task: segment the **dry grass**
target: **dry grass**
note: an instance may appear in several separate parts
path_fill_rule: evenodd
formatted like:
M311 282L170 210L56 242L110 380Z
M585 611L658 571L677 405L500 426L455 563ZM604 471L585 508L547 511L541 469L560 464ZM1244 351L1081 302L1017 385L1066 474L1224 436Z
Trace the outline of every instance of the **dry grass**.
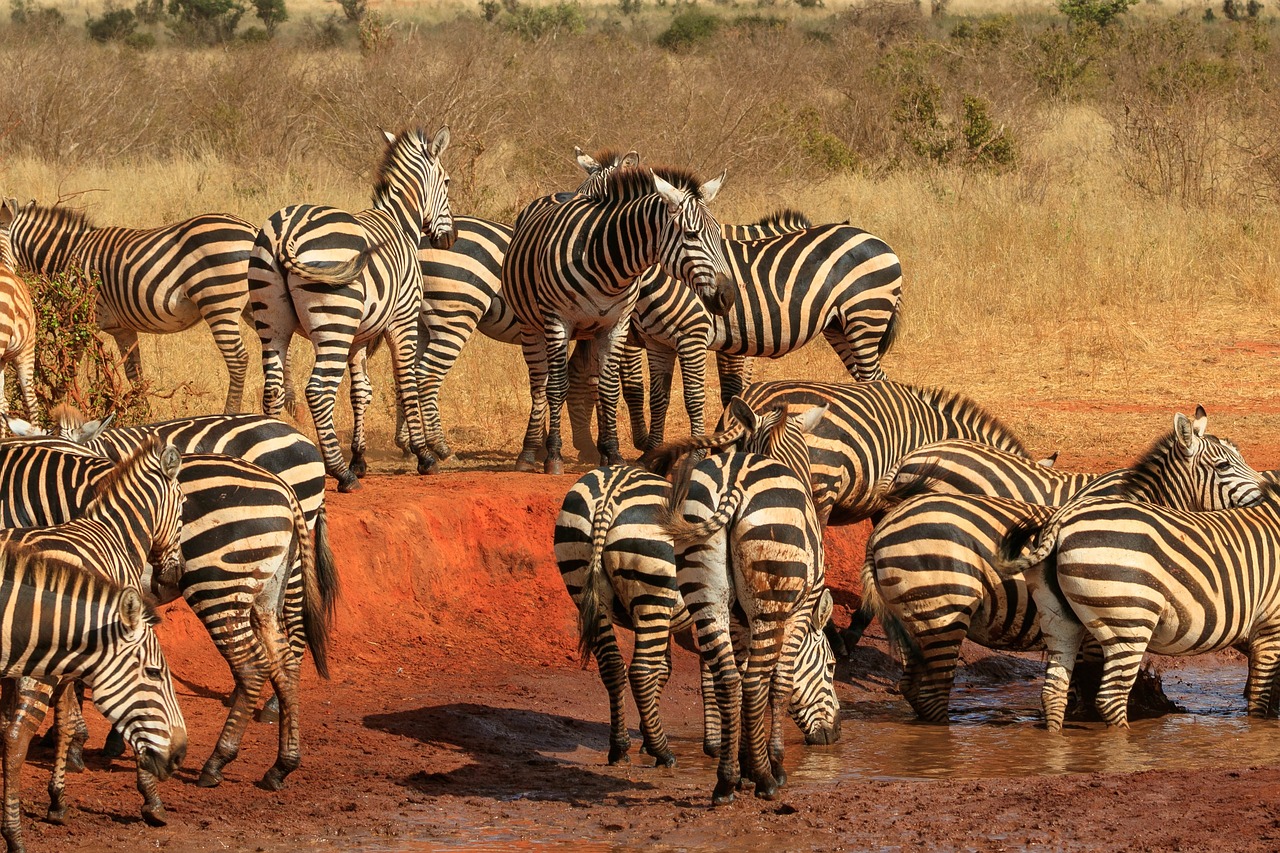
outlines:
M725 221L745 221L782 205L800 208L816 221L850 220L886 239L904 261L906 330L885 364L894 379L963 389L1008 421L1038 451L1064 450L1063 464L1088 457L1128 458L1169 423L1173 410L1206 405L1214 428L1243 442L1280 443L1275 350L1251 342L1280 341L1273 284L1280 213L1261 164L1243 184L1224 177L1216 193L1154 195L1134 182L1115 120L1124 103L1096 81L1132 44L1107 42L1095 83L1086 75L1069 97L1052 97L1026 57L1037 31L1006 33L995 48L976 48L929 29L877 46L866 27L840 25L825 43L788 32L751 38L735 35L679 61L642 40L596 34L532 45L476 23L454 24L407 37L383 55L362 59L353 51L239 49L230 52L129 54L94 49L84 59L95 79L115 79L114 96L82 92L80 106L50 81L53 71L43 57L10 44L4 62L30 95L64 99L62 110L105 104L79 120L0 92L0 112L22 119L1 142L4 193L47 200L77 192L99 222L144 226L217 209L259 220L283 204L305 200L364 207L377 148L375 125L449 121L455 132L449 160L457 211L509 221L530 197L574 183L571 145L636 147L649 160L687 164L709 174L728 164L730 179L714 207ZM442 410L454 445L467 453L515 454L528 413L523 363L517 350L477 338L445 384ZM961 94L981 93L1018 142L1017 167L992 172L956 158L931 163L913 155L892 120L895 91L915 74L939 84L942 109L952 111ZM180 335L145 339L141 355L158 389L183 389L153 407L160 417L217 408L226 376L205 328ZM845 378L835 355L823 343L757 369L757 377ZM385 354L374 359L373 446L390 447L391 387ZM1269 80L1270 47L1250 49L1238 65ZM175 94L142 104L134 93L162 78L175 80ZM815 149L806 107L841 148ZM1151 69L1109 68L1133 92ZM1248 104L1257 126L1278 114L1257 98ZM1194 58L1218 43L1211 32L1183 51ZM251 372L250 399L260 392L260 372ZM671 435L685 428L675 402ZM272 77L254 75L271 57ZM309 365L309 348L299 347L300 367ZM1245 151L1259 165L1266 151Z

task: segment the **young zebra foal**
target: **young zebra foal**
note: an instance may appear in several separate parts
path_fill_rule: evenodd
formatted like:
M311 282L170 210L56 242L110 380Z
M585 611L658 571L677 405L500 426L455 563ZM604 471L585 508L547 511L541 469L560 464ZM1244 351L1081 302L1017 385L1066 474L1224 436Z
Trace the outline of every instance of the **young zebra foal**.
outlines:
M775 407L753 424L755 435L767 435L777 458L750 452L722 450L695 464L690 454L675 473L666 526L675 544L678 585L696 627L699 652L710 673L723 730L713 804L731 803L740 778L739 748L746 757L746 775L754 781L756 796L770 800L785 781L781 720L793 691L796 656L805 630L816 630L825 574L821 529L811 490L804 431L815 424L797 422ZM746 615L748 638L735 644L730 622L735 605ZM771 710L772 725L766 737L765 706ZM738 656L745 656L745 668L739 670ZM831 720L831 729L838 730L838 715ZM818 408L817 421L826 412Z
M13 679L28 676L45 679L80 678L92 689L94 703L112 723L120 727L137 756L139 768L163 781L183 762L187 742L185 724L176 699L169 670L152 627L160 621L135 589L114 584L47 554L9 543L0 549L0 613L5 614L0 629L7 641L0 644L0 678L4 678L2 703L6 720L6 743L11 739L12 718L17 692ZM24 849L21 835L20 778L26 743L4 763L4 813L2 831L10 853L20 853Z

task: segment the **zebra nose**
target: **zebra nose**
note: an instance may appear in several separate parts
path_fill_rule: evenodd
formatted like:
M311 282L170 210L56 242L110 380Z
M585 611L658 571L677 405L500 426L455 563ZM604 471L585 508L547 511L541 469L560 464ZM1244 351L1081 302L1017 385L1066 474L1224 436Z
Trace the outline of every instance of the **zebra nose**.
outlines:
M430 239L432 247L436 249L447 250L451 248L457 237L457 230L456 225L452 225L448 231L438 234L433 235Z

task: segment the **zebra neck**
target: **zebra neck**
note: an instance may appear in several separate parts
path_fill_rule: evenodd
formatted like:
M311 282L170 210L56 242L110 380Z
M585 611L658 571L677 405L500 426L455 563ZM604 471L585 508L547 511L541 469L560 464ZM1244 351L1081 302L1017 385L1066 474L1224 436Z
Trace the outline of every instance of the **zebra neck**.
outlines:
M113 628L106 617L113 600L79 579L66 577L54 582L31 582L20 577L6 576L0 583L0 603L10 626L21 626L8 632L5 643L0 643L0 677L35 676L57 676L69 670L82 667L85 661L93 658L109 645Z
M420 242L423 231L424 216L420 197L415 193L410 193L412 198L400 193L384 193L374 199L374 208L390 216L400 230L411 238L415 244Z
M91 507L86 519L101 525L123 546L123 551L130 559L130 564L140 571L149 558L155 533L156 521L145 501L136 507L131 507L108 500L99 502L96 507ZM124 582L125 578L116 578L117 582Z
M601 291L613 295L622 293L636 286L637 279L646 270L660 262L660 235L663 223L668 216L666 202L656 195L649 195L641 198L613 204L602 214L579 261L596 280Z
M86 270L92 268L85 257L85 239L96 231L91 226L67 223L40 236L24 230L18 232L12 246L16 259L21 266L40 273L51 274L65 271L75 259L79 258Z

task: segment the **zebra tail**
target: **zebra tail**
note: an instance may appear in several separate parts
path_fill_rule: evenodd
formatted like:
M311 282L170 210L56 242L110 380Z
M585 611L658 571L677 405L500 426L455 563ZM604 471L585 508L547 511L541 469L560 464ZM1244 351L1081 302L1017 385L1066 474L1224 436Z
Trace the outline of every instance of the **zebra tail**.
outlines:
M854 523L870 518L874 524L879 522L885 514L907 500L920 495L934 492L934 484L937 480L936 472L939 464L936 459L919 471L905 476L900 473L900 463L896 463L885 476L880 479L867 497L857 505L844 510L840 514L840 523Z
M307 645L311 650L314 664L319 674L327 681L330 677L327 658L329 633L332 617L332 601L326 599L319 577L319 551L312 539L301 507L295 498L293 502L295 537L297 541L297 558L301 563L303 579L303 596L302 619ZM323 517L323 506L317 520L317 533L320 529L320 521Z
M883 334L880 339L878 350L879 356L883 357L890 351L897 341L900 331L900 320L902 312L901 299L891 316Z
M342 286L350 284L360 276L372 255L379 248L379 244L371 243L350 259L339 263L308 264L300 260L296 254L296 246L291 240L281 252L280 261L286 270L315 282L335 286Z
M736 424L728 429L709 436L696 436L668 443L644 454L639 461L639 465L660 476L668 476L681 458L696 451L724 449L736 443L746 431L742 424Z
M1001 540L994 567L999 575L1006 577L1022 573L1031 567L1047 559L1056 547L1062 513L1061 508L1045 522L1041 524L1032 519L1025 519L1014 523ZM1031 550L1023 553L1030 546Z
M608 582L603 569L603 553L608 533L613 524L614 508L607 489L597 501L593 516L591 553L588 561L587 572L579 605L579 653L583 669L587 666L593 649L599 637L599 620L610 592Z
M671 508L663 525L664 530L672 537L677 548L684 547L707 540L724 528L737 511L745 497L745 492L735 484L710 518L700 522L692 522L684 519L677 508Z
M315 529L315 540L314 547L317 584L320 604L322 604L326 621L331 623L335 617L337 598L340 592L340 585L334 555L329 542L326 507L322 501L317 513Z
M916 663L923 662L923 656L917 640L905 627L899 618L886 605L879 589L874 570L874 561L870 551L872 545L868 542L868 553L861 572L862 596L861 613L868 624L872 618L879 619L889 643L900 651L904 659Z

